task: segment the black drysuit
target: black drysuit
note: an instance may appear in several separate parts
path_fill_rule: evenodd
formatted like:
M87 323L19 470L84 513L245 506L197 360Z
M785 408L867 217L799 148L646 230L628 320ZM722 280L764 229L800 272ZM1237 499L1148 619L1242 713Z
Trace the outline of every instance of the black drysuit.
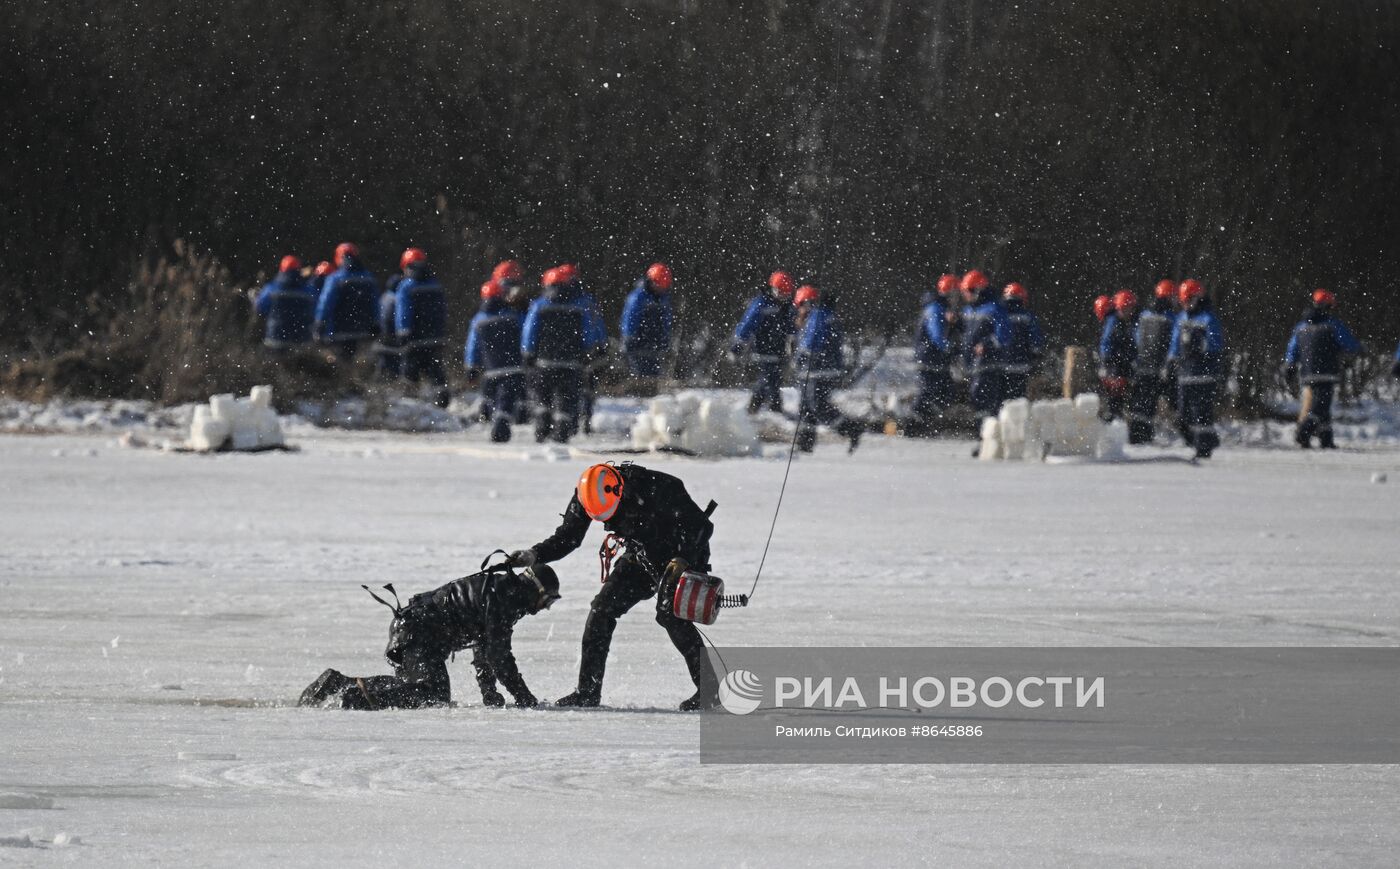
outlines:
M617 560L591 605L584 631L578 688L579 694L595 701L600 696L609 648L617 620L636 604L655 595L660 587L655 617L683 657L693 682L702 694L716 690L715 677L704 650L703 640L694 624L676 617L671 610L672 586L661 588L668 563L675 558L681 558L692 568L708 572L710 556L709 541L714 529L706 511L695 504L679 478L626 462L616 468L623 480L622 499L613 517L603 522L604 529L626 543L626 552ZM579 548L593 522L575 494L571 499L554 534L532 548L539 562L548 562L560 559Z
M499 682L521 706L534 706L537 702L521 676L512 649L513 624L529 612L536 591L513 573L483 572L451 582L435 590L413 596L406 606L396 610L385 655L395 674L357 678L328 670L303 692L299 705L329 705L350 709L411 708L449 704L451 697L447 660L454 653L470 648L483 703L500 706L504 701L496 687Z

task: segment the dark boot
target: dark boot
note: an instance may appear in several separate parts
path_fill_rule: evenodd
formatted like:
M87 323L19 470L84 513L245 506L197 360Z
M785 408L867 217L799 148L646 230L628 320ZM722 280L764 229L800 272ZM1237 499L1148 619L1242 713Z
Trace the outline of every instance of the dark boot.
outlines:
M552 414L547 411L541 411L536 415L535 432L535 439L537 443L543 443L549 438L552 427Z
M511 429L508 417L501 413L493 422L490 436L491 442L501 443L508 442L511 437Z
M304 707L325 705L329 698L341 693L352 681L335 669L327 669L302 692L298 701L298 706Z
M1331 427L1329 426L1320 430L1319 435L1319 444L1320 448L1329 450L1336 449L1336 445Z
M561 706L580 706L589 707L599 705L611 639L617 623L615 618L597 611L592 611L586 621L582 642L578 690L555 702Z
M816 427L800 422L796 438L796 446L800 451L809 453L814 450L817 437Z
M444 388L438 391L435 398L435 405L441 409L445 409L449 406L450 400L450 394L448 390Z
M756 414L762 405L762 398L756 394L751 396L747 406L747 412L750 416Z
M1311 440L1313 436L1316 425L1313 418L1309 417L1298 424L1295 434L1295 441L1300 448L1307 449L1311 448Z
M703 711L715 708L719 705L718 694L706 694L698 690L696 693L679 704L679 710L684 712L693 711Z
M664 609L658 609L655 619L667 632L673 644L684 660L690 677L697 690L695 694L681 703L679 708L683 711L690 711L712 708L718 704L718 678L705 651L704 641L698 629L693 623L677 617Z
M864 427L859 421L844 417L837 427L837 432L849 440L848 453L853 453L858 446L862 435L864 431Z

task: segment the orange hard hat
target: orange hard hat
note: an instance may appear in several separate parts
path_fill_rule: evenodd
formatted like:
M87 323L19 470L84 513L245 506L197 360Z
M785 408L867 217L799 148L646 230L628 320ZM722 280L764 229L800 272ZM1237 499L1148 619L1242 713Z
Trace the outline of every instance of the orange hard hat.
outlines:
M1314 291L1311 298L1314 305L1319 306L1334 306L1336 303L1336 297L1334 293L1325 289L1319 288Z
M651 265L646 272L646 278L651 285L660 290L665 291L670 290L673 280L672 271L667 264L658 262Z
M959 281L957 275L947 274L943 274L938 280L936 284L936 290L941 295L946 295L958 288Z
M790 298L795 290L795 283L789 274L780 270L772 273L769 279L769 286L779 298Z
M316 265L314 272L315 276L321 277L329 275L335 271L335 267L328 261L321 261Z
M1104 321L1112 311L1114 306L1113 299L1107 295L1100 295L1094 301L1093 306L1093 310L1096 317L1100 322Z
M402 253L400 261L400 269L405 271L412 266L426 263L428 258L426 251L416 247L412 247L407 249Z
M1121 312L1128 308L1133 308L1137 306L1138 302L1136 295L1130 290L1124 289L1117 292L1113 297L1113 303L1114 307L1117 311Z
M989 281L986 275L980 270L974 269L964 275L961 282L961 288L963 292L970 293L981 289L989 285Z
M1156 284L1154 291L1155 298L1161 299L1166 298L1170 299L1175 297L1177 293L1177 284L1171 280L1163 279Z
M1194 279L1187 279L1181 282L1178 292L1180 301L1183 305L1187 305L1199 298L1205 295L1205 288L1200 282Z
M541 277L541 285L547 287L561 284L563 281L559 273L559 269L556 267L546 270Z
M349 242L343 242L335 248L334 262L338 266L343 266L347 258L359 258L359 252L358 247L353 243Z
M555 270L559 279L559 283L571 283L579 279L579 270L573 263L564 263L557 266Z
M518 282L522 280L524 276L523 268L519 262L515 260L506 260L497 264L493 270L492 274L492 278L499 281L512 282Z
M506 294L506 288L497 279L493 279L482 284L480 290L480 295L481 299L485 300L502 297Z
M803 285L797 289L793 297L793 305L800 306L805 303L819 301L819 291L814 286L808 285Z
M299 271L302 266L300 259L294 255L285 255L280 259L279 272Z
M1017 299L1025 302L1028 298L1028 292L1022 284L1014 282L1009 284L1004 288L1003 295L1004 299Z
M614 516L622 500L624 482L622 476L614 466L607 464L597 464L588 468L580 477L577 486L577 497L585 512L593 519L599 521L607 521Z

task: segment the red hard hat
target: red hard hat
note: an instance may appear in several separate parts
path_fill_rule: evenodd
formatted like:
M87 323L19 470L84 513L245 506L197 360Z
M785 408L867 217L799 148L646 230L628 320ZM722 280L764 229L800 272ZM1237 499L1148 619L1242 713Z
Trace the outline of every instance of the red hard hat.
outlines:
M1021 283L1014 282L1009 284L1004 288L1003 295L1004 299L1018 299L1024 302L1028 299L1028 293L1025 287Z
M1095 316L1101 323L1113 310L1114 304L1112 298L1107 295L1100 295L1094 300L1093 309Z
M485 300L502 297L506 294L506 289L498 280L493 278L493 279L481 284L480 293L481 300Z
M576 266L570 263L565 263L557 266L556 269L559 283L571 283L577 280L579 276L579 272Z
M605 522L613 517L622 501L624 480L616 468L607 464L598 464L590 467L581 475L577 484L576 493L581 506L592 519Z
M651 285L662 291L668 291L672 287L673 279L672 271L667 264L658 262L651 265L646 272L646 278Z
M963 292L968 293L976 291L986 287L989 283L987 276L979 270L973 269L964 275L961 282L961 288Z
M506 260L497 264L493 270L492 275L493 279L499 281L519 282L523 279L524 273L522 265L517 260Z
M819 291L814 286L808 285L803 285L796 290L793 299L793 304L799 306L809 301L814 302L819 301Z
M299 271L302 266L300 259L294 255L285 255L280 259L279 272Z
M1325 289L1319 288L1314 291L1312 295L1312 301L1315 306L1333 306L1336 302L1336 297L1334 293Z
M344 265L344 260L348 257L359 258L359 252L358 248L355 244L348 242L343 242L337 246L335 250L334 261L337 267Z
M426 263L428 258L424 250L417 248L408 248L402 253L400 261L400 269L405 271L411 266Z
M1124 311L1125 309L1137 307L1138 301L1136 295L1130 290L1124 289L1117 292L1113 298L1113 304L1115 309L1120 312Z
M956 275L948 274L943 274L938 280L936 284L937 292L941 295L945 295L957 289L960 281Z
M326 261L322 261L317 264L314 271L314 275L320 277L330 275L335 269L332 263Z
M546 287L558 285L563 283L559 273L560 269L557 267L546 270L541 277L541 285Z
M1164 279L1160 281L1155 285L1154 292L1155 298L1160 299L1166 298L1170 299L1175 297L1178 291L1177 284L1173 281Z
M768 285L774 292L777 295L782 298L791 298L796 288L795 282L790 275L783 271L779 270L772 273L769 278Z
M1184 306L1205 295L1205 287L1197 280L1189 278L1181 282L1178 292L1180 301Z

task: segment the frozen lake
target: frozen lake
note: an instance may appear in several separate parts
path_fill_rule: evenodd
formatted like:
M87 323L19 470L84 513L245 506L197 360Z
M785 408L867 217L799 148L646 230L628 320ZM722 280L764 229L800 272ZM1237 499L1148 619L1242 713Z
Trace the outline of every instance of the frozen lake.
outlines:
M472 571L490 549L529 546L551 531L587 458L550 461L532 444L488 445L475 433L438 436L327 433L299 439L300 454L192 456L120 448L110 436L0 436L0 864L338 865L479 863L729 865L1393 865L1400 848L1400 771L1386 766L919 766L701 767L697 717L668 711L691 691L681 663L644 603L619 625L601 711L481 709L466 656L452 664L458 709L366 714L296 709L289 704L328 665L358 675L388 671L382 657L389 615L358 587L391 582L411 594ZM795 463L782 518L753 607L724 614L709 636L728 645L1396 645L1400 638L1400 451L1224 450L1206 466L1184 462L1184 451L1149 449L1116 466L973 463L966 444L872 438L852 457L831 443ZM683 477L697 501L717 500L714 570L741 591L753 577L784 470L781 460L701 461L659 457L645 461ZM571 691L584 615L597 583L596 529L579 552L559 564L564 600L516 629L516 651L529 686L543 699Z

